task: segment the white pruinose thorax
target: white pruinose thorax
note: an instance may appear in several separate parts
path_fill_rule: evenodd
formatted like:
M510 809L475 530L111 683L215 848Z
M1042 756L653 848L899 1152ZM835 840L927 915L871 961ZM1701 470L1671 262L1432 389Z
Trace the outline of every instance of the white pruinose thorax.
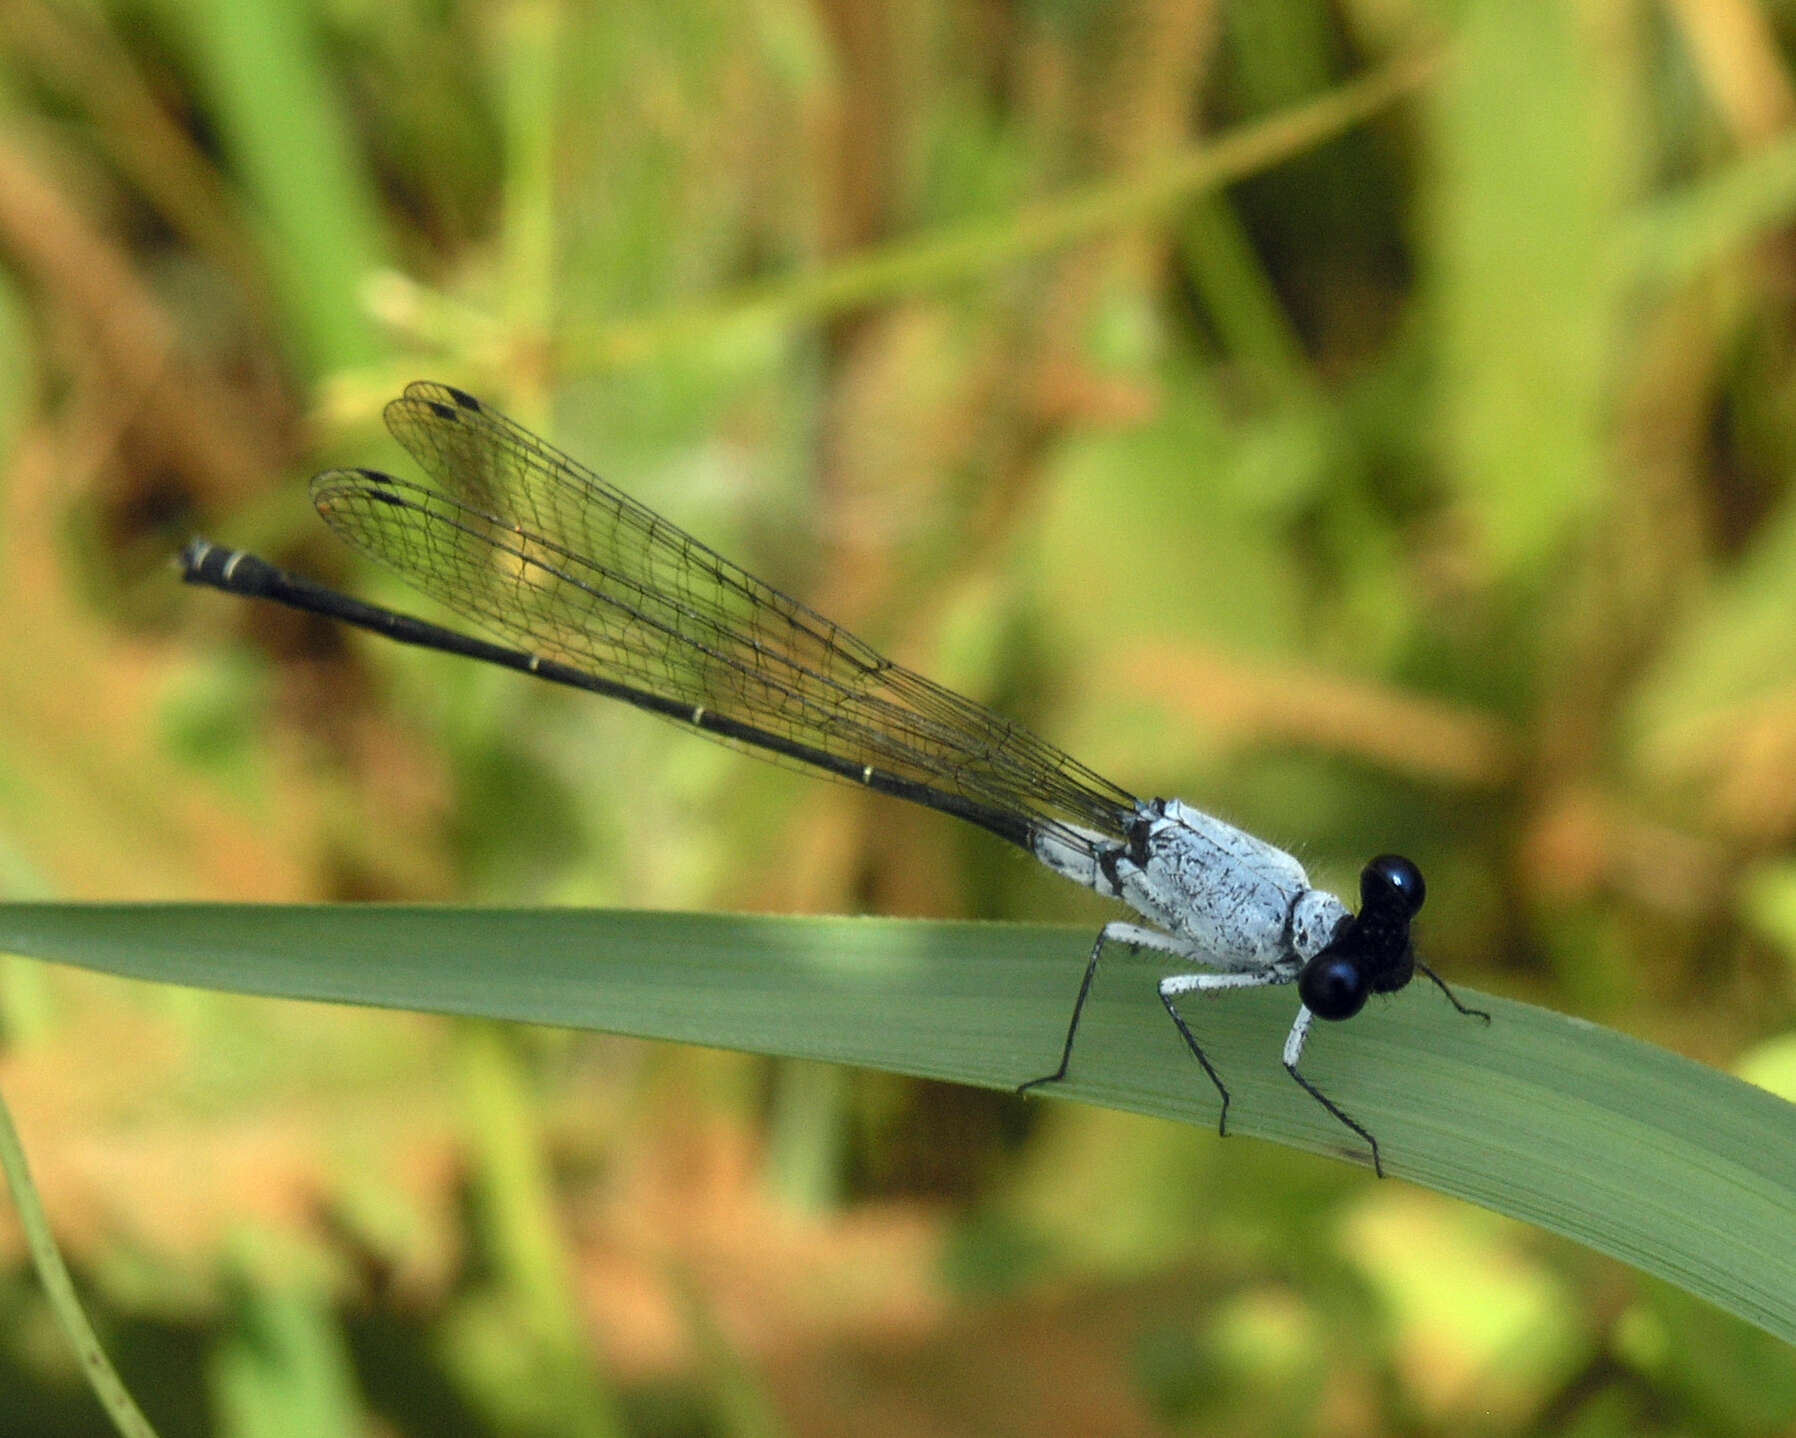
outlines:
M1083 830L1078 844L1049 828L1038 833L1032 846L1037 859L1057 873L1129 905L1177 943L1167 947L1214 968L1233 971L1266 971L1292 975L1329 944L1351 913L1338 897L1311 887L1304 867L1294 856L1180 800L1139 801L1125 843Z

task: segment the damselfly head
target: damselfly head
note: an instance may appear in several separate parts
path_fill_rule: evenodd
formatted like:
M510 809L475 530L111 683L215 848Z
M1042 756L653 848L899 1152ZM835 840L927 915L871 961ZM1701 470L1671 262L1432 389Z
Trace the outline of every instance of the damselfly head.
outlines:
M1415 972L1409 924L1425 901L1426 887L1419 868L1405 857L1383 854L1367 864L1361 876L1362 907L1330 945L1306 964L1298 977L1299 999L1318 1018L1335 1021L1351 1018L1361 1010L1371 993L1392 993L1407 985Z

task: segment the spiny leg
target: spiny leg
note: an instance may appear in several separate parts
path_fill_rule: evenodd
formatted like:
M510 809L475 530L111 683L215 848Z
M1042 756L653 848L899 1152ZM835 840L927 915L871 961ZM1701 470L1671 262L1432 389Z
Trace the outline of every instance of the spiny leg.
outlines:
M1230 972L1175 975L1163 979L1158 986L1159 996L1189 1048L1208 1076L1220 1095L1219 1136L1227 1137L1226 1121L1232 1097L1173 1001L1176 996L1190 992L1205 994L1228 990L1262 987L1289 982L1289 976L1278 969L1254 972Z
M1107 942L1127 943L1132 951L1144 948L1174 954L1182 953L1175 940L1160 931L1131 923L1118 921L1107 924L1100 932L1090 954L1075 1003L1058 1066L1053 1072L1024 1082L1016 1090L1020 1095L1038 1086L1060 1081L1066 1076L1083 1009L1093 985L1100 956Z
M1486 1011L1469 1007L1463 1004L1449 986L1431 968L1417 960L1414 967L1439 988L1459 1013L1480 1018L1488 1025L1492 1020L1491 1015Z
M1283 1056L1284 1065L1291 1076L1305 1091L1341 1123L1360 1136L1370 1147L1376 1176L1384 1178L1379 1145L1375 1137L1364 1127L1350 1116L1301 1074L1297 1066L1302 1054L1313 1017L1308 1007L1301 1007L1285 1045Z

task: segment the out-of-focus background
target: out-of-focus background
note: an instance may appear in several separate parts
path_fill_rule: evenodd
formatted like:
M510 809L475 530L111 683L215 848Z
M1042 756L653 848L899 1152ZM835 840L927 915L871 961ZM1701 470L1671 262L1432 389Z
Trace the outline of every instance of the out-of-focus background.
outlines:
M515 414L705 539L920 669L1017 716L1136 793L1183 795L1301 853L1316 879L1347 894L1369 853L1411 853L1430 877L1422 945L1452 979L1559 1007L1796 1090L1796 494L1796 10L1771 0L1644 0L1571 6L1357 0L689 0L634 4L425 0L2 0L0 36L0 876L9 898L458 901L1063 919L1096 925L1110 912L991 840L934 815L778 770L606 704L178 585L169 557L197 531L404 608L423 605L334 542L306 504L306 475L333 462L404 468L378 407L412 377L456 382ZM1796 1424L1796 1364L1744 1324L1541 1233L1313 1157L1107 1112L716 1052L154 988L0 960L1 1070L56 1225L117 1361L164 1434L1759 1434ZM0 1432L30 1436L101 1431L7 1219L0 1219ZM1226 190L1192 184L1194 146L1244 132L1261 137ZM1390 93L1352 124L1327 109L1367 77Z

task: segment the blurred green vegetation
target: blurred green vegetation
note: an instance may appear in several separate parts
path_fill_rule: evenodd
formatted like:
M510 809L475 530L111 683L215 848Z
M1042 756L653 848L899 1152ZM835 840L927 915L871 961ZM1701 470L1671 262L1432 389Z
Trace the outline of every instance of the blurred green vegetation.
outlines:
M167 556L197 529L406 608L418 602L332 544L303 501L303 476L331 461L400 465L377 408L412 377L448 379L503 405L683 524L922 670L1015 714L1137 793L1184 795L1300 852L1319 881L1348 892L1366 854L1410 852L1430 875L1426 951L1450 977L1560 1007L1791 1092L1796 936L1796 284L1796 16L1761 0L1674 5L1000 3L214 3L0 1L0 613L0 877L10 898L406 899L1101 920L1104 906L942 818L797 777L598 703L179 588ZM5 960L0 1071L58 1232L122 1373L162 1433L1760 1433L1796 1425L1796 1364L1770 1339L1609 1261L1474 1210L1272 1147L1097 1110L714 1052L150 987ZM26 1436L99 1431L11 1228L1 1230L0 1431Z

